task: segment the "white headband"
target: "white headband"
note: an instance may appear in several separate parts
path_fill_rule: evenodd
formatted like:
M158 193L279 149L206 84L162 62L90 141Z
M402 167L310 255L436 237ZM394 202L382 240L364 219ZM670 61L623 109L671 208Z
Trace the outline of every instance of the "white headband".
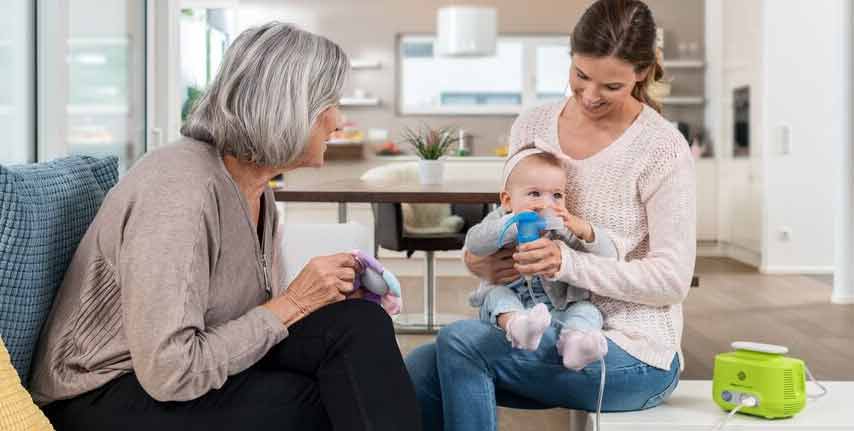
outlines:
M563 153L556 153L550 150L542 140L536 138L533 148L527 148L515 153L508 158L505 163L502 175L502 189L506 189L508 180L512 172L519 163L525 158L533 155L546 153L555 155L560 161L566 158Z

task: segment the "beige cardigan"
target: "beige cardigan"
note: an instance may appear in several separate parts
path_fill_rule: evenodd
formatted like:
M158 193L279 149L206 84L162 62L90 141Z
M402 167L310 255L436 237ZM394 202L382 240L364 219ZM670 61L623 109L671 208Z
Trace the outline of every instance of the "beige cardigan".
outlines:
M43 331L34 362L31 391L38 404L73 397L96 388L121 375L134 372L145 390L159 401L191 400L223 385L228 376L244 371L288 335L279 319L260 305L281 291L278 282L281 257L273 242L276 226L275 201L269 188L264 193L262 242L251 220L245 200L216 152L210 145L184 138L178 142L148 154L109 193L76 251Z

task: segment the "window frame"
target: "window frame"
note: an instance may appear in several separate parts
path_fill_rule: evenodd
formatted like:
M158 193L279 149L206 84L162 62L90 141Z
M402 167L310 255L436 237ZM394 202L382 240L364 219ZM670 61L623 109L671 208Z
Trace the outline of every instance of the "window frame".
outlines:
M525 109L545 102L538 100L536 90L537 80L536 47L546 45L553 45L557 42L565 45L569 51L570 35L561 33L499 33L498 39L522 40L522 97L520 105L462 105L442 107L418 108L408 108L404 106L403 93L404 80L402 47L404 42L416 40L431 41L435 43L436 35L432 33L414 33L400 33L396 34L395 51L395 108L397 116L445 116L460 115L483 116L514 116L519 114Z

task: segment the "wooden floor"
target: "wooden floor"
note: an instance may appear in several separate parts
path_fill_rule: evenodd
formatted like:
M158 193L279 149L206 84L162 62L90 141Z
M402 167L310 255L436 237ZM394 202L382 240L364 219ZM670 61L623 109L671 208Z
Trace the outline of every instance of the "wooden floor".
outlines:
M785 345L790 348L790 356L804 359L816 378L827 380L854 380L854 305L835 305L830 303L831 291L831 278L793 275L780 276L762 275L752 268L727 259L699 258L697 264L696 273L700 278L700 287L692 289L684 304L685 324L683 336L683 349L686 359L684 379L710 379L715 354L731 350L729 345L732 341L743 340ZM439 312L475 317L475 310L468 307L466 300L469 292L476 287L476 279L464 277L438 277L437 305ZM401 281L404 287L405 311L418 311L422 309L421 295L422 278L404 276ZM432 340L431 336L399 335L399 341L404 354L416 346Z

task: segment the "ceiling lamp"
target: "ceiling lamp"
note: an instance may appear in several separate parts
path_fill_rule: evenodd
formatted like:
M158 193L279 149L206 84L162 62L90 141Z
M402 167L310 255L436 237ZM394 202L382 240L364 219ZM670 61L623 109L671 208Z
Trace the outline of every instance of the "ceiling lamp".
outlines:
M448 6L439 8L437 22L438 52L439 56L464 57L493 56L496 51L497 27L497 10L492 7L470 6Z

